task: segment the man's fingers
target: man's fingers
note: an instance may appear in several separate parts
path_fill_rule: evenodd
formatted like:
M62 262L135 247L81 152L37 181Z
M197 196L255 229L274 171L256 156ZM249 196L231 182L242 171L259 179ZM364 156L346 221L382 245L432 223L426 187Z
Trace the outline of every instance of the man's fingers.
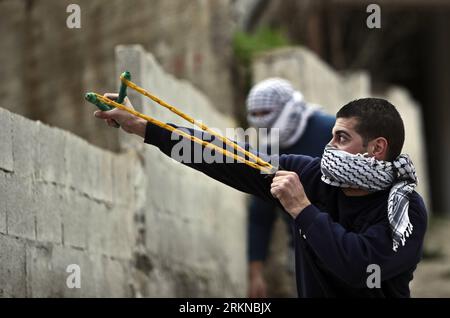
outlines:
M118 128L121 126L114 120L112 119L106 119L107 124L111 127Z
M126 96L122 104L127 107L133 109L134 109L133 105L131 103L130 99Z
M290 182L288 178L285 177L287 176L282 176L284 177L277 177L272 180L272 184L289 184L289 182Z
M276 176L284 176L289 175L293 173L292 171L280 170L276 172L275 175Z
M106 98L110 99L114 101L117 101L118 97L118 94L116 93L105 93L103 96ZM130 99L129 99L126 95L122 104L127 107L133 109L135 109L134 108L131 103Z
M118 98L118 94L116 93L105 93L104 96L105 97L112 100L117 100Z
M277 180L285 179L290 176L294 176L295 174L295 172L287 171L277 171L273 179L274 181Z
M281 182L279 181L285 180L285 176L277 176L279 177L275 177L272 179L272 183L277 182Z
M94 111L94 116L100 119L104 119L107 124L112 127L119 128L120 126L117 122L117 121L112 118L112 114L110 113L113 111L96 111L95 113Z
M270 193L271 191L272 196L278 199L279 197L280 192L280 188L278 187L273 187L275 188L271 188Z
M271 184L271 188L272 187L276 185L280 185L283 181L283 179L274 180L276 179L274 179Z
M108 116L107 112L101 111L96 111L95 110L94 115L96 118L105 119L109 118L109 114Z

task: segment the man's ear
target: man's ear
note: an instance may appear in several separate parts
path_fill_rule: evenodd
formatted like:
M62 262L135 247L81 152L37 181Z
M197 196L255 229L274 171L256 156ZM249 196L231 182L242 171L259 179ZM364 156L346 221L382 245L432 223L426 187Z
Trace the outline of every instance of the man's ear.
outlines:
M378 160L387 160L388 154L388 142L386 138L382 137L378 137L370 141L368 144L367 150L370 156L374 157Z

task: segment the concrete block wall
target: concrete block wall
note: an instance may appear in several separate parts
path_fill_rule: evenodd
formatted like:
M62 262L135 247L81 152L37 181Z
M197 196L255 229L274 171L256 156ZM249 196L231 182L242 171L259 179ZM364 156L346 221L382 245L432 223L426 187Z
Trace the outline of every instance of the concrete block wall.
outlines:
M69 132L27 119L0 108L0 150L0 297L161 297L244 296L246 288L245 199L243 195L177 163L161 154L157 149L143 143L139 137L132 137L120 132L121 153L114 153L96 147ZM214 127L233 127L233 121L219 114L208 99L192 86L164 73L153 57L140 47L122 48L118 51L118 60L126 63L116 68L131 70L137 83L171 102L178 104L180 108ZM66 286L67 268L71 264L78 264L81 270L81 289L71 289ZM132 101L146 113L164 120L171 119L162 111L130 94Z
M112 167L125 156L130 164L139 162L134 154L117 155L97 148L70 133L29 120L0 108L0 116L2 123L2 157L10 159L0 161L0 295L4 297L49 297L132 296L129 273L133 255L134 235L133 231L134 215L133 193L131 188L121 191L115 187L113 180L121 181L121 176ZM66 267L72 263L81 267L81 289L69 289L66 285ZM120 164L120 173L132 175L131 166Z
M245 196L230 188L226 187L196 171L189 169L160 153L150 146L130 140L130 136L121 135L120 146L123 151L132 148L139 152L143 165L142 181L147 185L139 190L140 213L139 224L144 236L139 247L145 255L155 255L154 270L151 274L153 284L147 281L138 289L152 291L161 287L161 281L175 281L179 284L166 284L162 295L188 296L192 294L200 296L244 296L246 288L246 219ZM121 46L116 48L116 74L129 70L132 75L132 80L150 92L210 127L219 129L225 134L225 127L236 127L234 121L215 110L210 101L196 90L189 82L178 80L163 70L152 55L146 52L141 45ZM129 90L129 96L136 109L161 121L174 123L193 128L192 125L144 96ZM171 232L171 240L163 234ZM145 270L137 275L145 275ZM169 268L168 272L162 268Z
M117 136L111 139L111 133L100 124L91 120L90 113L86 108L78 107L85 90L105 90L116 83L115 70L114 46L124 43L140 43L154 54L165 70L179 78L188 79L198 87L210 98L215 100L215 106L225 113L232 113L233 90L230 67L232 56L231 40L232 36L232 0L215 1L193 0L189 1L145 0L79 0L75 1L67 0L2 0L0 4L0 12L4 13L0 21L0 25L3 35L0 53L0 94L4 107L16 113L71 131L96 145L112 150L117 151ZM81 12L81 29L69 29L66 25L68 4L79 4Z

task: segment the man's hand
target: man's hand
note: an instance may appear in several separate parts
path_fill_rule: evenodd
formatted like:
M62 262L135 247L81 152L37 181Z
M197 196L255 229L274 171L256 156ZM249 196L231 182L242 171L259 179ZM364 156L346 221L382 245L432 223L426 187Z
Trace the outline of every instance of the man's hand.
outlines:
M278 171L273 179L271 186L271 193L274 197L278 199L286 211L294 218L305 208L311 204L306 195L303 187L300 181L298 176L295 172L285 171Z
M123 130L128 133L132 133L140 136L144 138L145 136L145 131L147 122L145 120L138 117L123 110L118 109L114 109L109 111L95 111L94 116L100 119L104 119L107 124L112 127L119 128L116 123L118 123ZM119 94L107 93L103 96L112 100L117 100ZM134 109L128 97L126 97L123 104L129 108Z
M268 298L267 292L267 288L265 280L263 276L263 261L253 261L249 263L249 267L248 298Z

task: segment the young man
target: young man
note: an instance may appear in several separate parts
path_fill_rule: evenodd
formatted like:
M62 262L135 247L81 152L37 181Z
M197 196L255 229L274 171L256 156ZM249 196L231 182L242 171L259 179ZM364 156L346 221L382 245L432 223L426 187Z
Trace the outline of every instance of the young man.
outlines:
M320 106L308 103L300 92L295 90L289 81L279 78L268 78L258 83L251 89L247 98L247 121L254 128L278 129L279 136L278 145L271 145L268 141L262 140L270 146L276 146L281 154L301 154L313 157L321 157L324 149L332 135L332 129L335 122L335 117L324 113L320 110ZM289 215L279 213L275 204L252 195L249 206L248 235L249 283L248 296L252 298L268 297L267 285L263 274L264 264L266 260L273 226L278 215L283 216L290 234L289 251L294 250L291 227L292 219ZM286 275L292 279L294 274L292 270L287 270ZM294 263L293 257L288 257L288 261Z
M254 169L239 163L187 163L185 164L237 189L279 204L294 219L293 226L295 248L297 289L299 297L410 297L409 283L422 254L423 241L427 223L427 214L422 198L414 190L417 183L414 167L407 155L400 155L404 140L404 128L402 119L393 105L382 99L366 98L353 101L342 107L337 114L332 139L324 152L322 159L299 155L281 155L278 162L285 169L278 171L272 180ZM114 118L126 131L140 135L146 143L154 145L169 156L177 140L171 140L171 133L117 109L107 112L95 112L98 118L106 119L111 126ZM378 268L379 284L377 279L371 280L374 268Z

